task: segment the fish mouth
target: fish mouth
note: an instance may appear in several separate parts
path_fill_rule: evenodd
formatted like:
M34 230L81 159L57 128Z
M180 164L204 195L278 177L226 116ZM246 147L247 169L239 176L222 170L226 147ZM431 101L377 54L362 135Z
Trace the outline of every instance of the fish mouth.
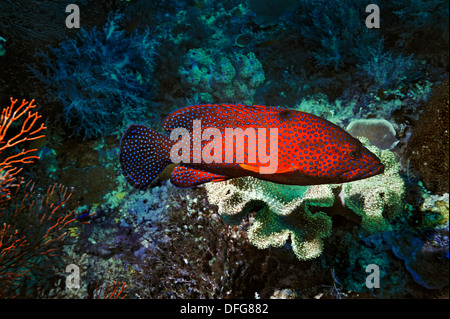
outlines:
M358 179L361 179L371 177L383 173L385 168L383 164L381 163L375 163L367 167L367 169L361 174L359 174Z
M343 176L343 181L341 182L350 182L365 179L383 173L385 168L383 164L381 163L374 163L374 164L366 166L365 169L359 172L354 173L351 177L347 176Z
M379 164L374 165L374 168L372 172L372 175L376 175L384 173L385 166L381 163L377 163Z

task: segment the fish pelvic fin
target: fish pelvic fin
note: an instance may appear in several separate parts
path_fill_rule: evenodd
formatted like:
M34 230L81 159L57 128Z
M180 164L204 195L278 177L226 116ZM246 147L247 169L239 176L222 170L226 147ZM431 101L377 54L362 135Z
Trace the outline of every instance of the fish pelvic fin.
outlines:
M171 163L170 156L170 148L172 143L169 138L154 130L141 125L133 124L129 126L121 140L120 147L120 155L119 159L123 173L128 182L134 187L140 189L144 189Z
M202 184L209 182L215 182L227 180L228 178L227 176L221 175L216 174L200 170L188 167L181 164L176 166L172 172L171 177L171 183L177 187L184 188L190 188Z

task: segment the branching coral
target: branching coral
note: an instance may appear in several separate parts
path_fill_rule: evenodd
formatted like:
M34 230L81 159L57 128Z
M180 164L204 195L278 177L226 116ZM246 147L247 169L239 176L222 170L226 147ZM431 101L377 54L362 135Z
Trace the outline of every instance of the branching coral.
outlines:
M301 15L300 26L299 31L306 41L317 64L325 66L332 66L337 69L347 64L351 64L358 63L366 59L364 53L371 50L377 46L381 40L380 33L376 30L372 29L368 29L364 23L366 5L356 0L334 1L316 1L307 0L301 1L300 10L306 14Z
M381 43L378 47L374 48L371 52L367 52L367 59L359 65L357 73L366 81L371 84L371 88L373 91L384 90L393 90L398 89L422 77L424 72L418 61L411 55L405 57L401 55L394 55L389 52L384 52Z
M403 182L398 173L398 165L392 152L379 150L375 147L367 145L367 140L362 139L363 143L380 158L386 168L384 173L367 179L343 184L325 185L316 185L307 187L283 185L248 177L234 179L222 182L210 183L205 186L208 193L208 199L210 203L218 205L220 214L229 222L238 223L248 213L255 212L253 223L248 231L249 241L259 248L266 248L270 246L281 247L290 237L292 244L292 248L299 261L314 258L320 255L323 249L322 239L331 235L331 218L324 212L333 205L339 192L346 206L354 212L362 217L362 226L371 232L382 231L388 227L388 220L394 216L401 209L402 197L404 191ZM341 207L341 214L345 215L345 208Z
M0 297L12 297L26 292L19 289L31 286L33 281L40 282L36 277L43 274L49 258L55 257L62 248L63 241L68 235L68 228L76 219L76 212L66 207L72 193L65 187L61 185L52 185L44 196L37 193L32 185L22 188L17 188L5 205L0 210L0 220L3 225L0 230Z
M31 163L40 157L31 154L36 149L27 149L14 153L16 147L22 143L38 139L43 137L42 132L45 128L43 123L39 125L40 114L31 110L36 107L33 100L29 102L23 100L20 105L16 107L17 100L11 98L11 106L3 109L0 121L0 282L0 297L28 296L26 290L38 282L42 285L43 277L37 278L44 268L49 267L48 262L49 258L53 257L61 250L63 241L67 236L67 227L76 220L76 213L67 206L72 193L69 189L60 185L54 185L50 187L45 195L39 194L30 182L24 188L20 186L22 181L17 174L22 170L18 165ZM18 125L18 129L13 125L18 124L20 119L24 121Z
M11 41L11 45L16 46L23 46L27 45L40 46L51 41L61 39L70 30L64 27L65 11L66 6L73 2L68 0L21 0L17 1L0 1L0 31L5 35L7 34ZM88 1L82 0L76 4L84 4Z
M21 167L16 166L20 163L24 164L31 163L39 157L35 155L30 155L37 149L22 149L22 151L9 156L5 153L21 143L38 139L44 137L40 132L46 128L43 123L38 127L34 127L41 116L36 112L31 112L36 106L33 100L29 102L23 99L20 105L16 108L17 99L11 98L11 105L3 109L0 119L0 204L9 194L10 188L13 184L15 180L15 175L21 171ZM9 136L13 123L19 120L22 116L26 116L19 133L11 137Z
M113 134L120 126L129 124L128 122L144 116L147 112L146 104L154 82L152 77L154 65L153 57L155 53L156 42L148 28L141 33L128 34L117 25L119 17L110 17L109 21L100 31L95 28L91 30L80 29L77 38L64 41L57 47L52 49L50 54L41 53L46 70L43 74L38 68L31 69L36 77L48 86L49 93L64 106L59 118L73 131L73 135L83 136L88 138L103 135ZM153 114L148 112L149 118Z
M111 285L106 283L101 284L100 286L97 282L97 285L91 296L88 296L89 299L125 299L127 295L127 293L125 292L128 287L126 283L127 282L120 283L122 282L114 281Z

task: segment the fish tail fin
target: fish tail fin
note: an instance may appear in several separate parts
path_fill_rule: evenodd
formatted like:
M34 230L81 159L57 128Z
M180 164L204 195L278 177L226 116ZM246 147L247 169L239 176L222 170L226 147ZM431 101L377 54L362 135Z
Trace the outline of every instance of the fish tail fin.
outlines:
M125 177L132 186L140 189L144 189L171 163L170 156L170 148L172 143L169 138L152 129L139 125L134 124L129 126L121 140L120 149L120 156L119 160Z

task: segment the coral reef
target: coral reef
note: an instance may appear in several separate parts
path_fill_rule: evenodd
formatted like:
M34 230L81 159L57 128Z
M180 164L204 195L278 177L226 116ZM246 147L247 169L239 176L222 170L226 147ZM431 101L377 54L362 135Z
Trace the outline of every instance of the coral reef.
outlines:
M249 177L240 178L222 182L210 183L205 186L210 203L218 205L220 214L229 222L238 223L250 212L255 212L253 223L248 231L249 241L259 248L266 248L270 246L279 247L284 245L289 238L292 243L292 249L299 260L305 260L317 257L321 254L323 247L322 239L328 237L331 233L331 218L321 208L332 207L336 200L340 201L352 211L362 217L362 227L371 232L382 232L388 228L388 221L397 215L401 209L404 190L403 182L398 173L398 165L392 152L386 150L382 151L373 146L368 145L367 140L362 139L364 145L377 155L385 166L385 173L370 178L339 185L292 186L277 184ZM344 206L338 214L346 215ZM338 199L336 194L340 194Z
M116 179L115 165L112 161L116 156L117 151L115 148L118 140L113 137L73 143L69 141L61 145L55 146L56 158L56 171L54 174L63 184L72 186L76 191L76 198L82 206L83 204L97 205L103 201L103 197L111 191L115 189Z
M422 195L424 199L420 207L408 207L396 221L393 228L389 231L383 234L384 240L398 258L404 261L406 268L415 282L428 289L439 289L448 286L449 282L449 255L448 238L449 234L448 225L448 214L449 200L448 193L441 196L437 195L432 195L425 191Z
M108 210L110 213L97 213L96 218L84 229L88 239L79 249L78 254L89 252L89 257L84 264L86 268L106 268L114 259L115 269L122 269L122 275L116 274L112 277L104 277L95 271L96 277L88 278L92 282L118 280L126 281L128 286L128 294L140 298L220 298L234 296L238 297L242 290L237 288L233 281L246 266L243 259L257 249L248 247L246 238L240 236L240 231L224 225L217 213L215 208L207 203L204 188L181 190L164 181L149 192L140 191L129 196L130 187L122 177L118 190L107 197L105 206L96 210ZM119 261L127 262L130 266L126 266ZM111 212L115 212L112 219Z
M428 194L425 198L420 208L424 215L430 219L424 226L431 227L444 225L449 223L449 195L450 194L446 193L442 196L438 195L432 195Z
M386 9L389 13L389 20L394 19L398 22L395 27L391 32L395 34L396 45L400 47L412 48L416 51L421 52L430 50L432 47L435 52L447 51L447 60L448 58L448 43L449 25L444 21L448 21L449 9L449 3L442 0L434 0L430 1L418 0L411 1L401 0L386 2Z
M367 4L356 0L303 0L299 1L211 0L80 0L81 29L65 27L67 0L0 1L0 104L6 106L0 118L0 298L247 298L320 299L367 298L448 299L448 140L449 0L399 0L370 2L380 7L380 28L366 28ZM275 184L248 177L209 184L188 189L177 189L169 180L171 165L144 192L128 185L119 164L119 138L129 124L143 124L161 132L163 119L176 109L198 103L240 103L287 107L324 117L358 138L386 164L384 174L351 183L301 187ZM380 288L367 288L368 265L379 267ZM80 269L79 288L67 285L67 265ZM164 307L167 317L179 307ZM22 96L24 101L11 100L9 96Z
M384 52L383 46L381 44L374 48L373 51L367 53L366 61L358 66L357 74L372 84L370 88L373 91L388 91L389 89L398 88L414 81L415 79L420 78L423 71L420 66L420 63L411 55L404 57L401 55L395 56L389 52Z

